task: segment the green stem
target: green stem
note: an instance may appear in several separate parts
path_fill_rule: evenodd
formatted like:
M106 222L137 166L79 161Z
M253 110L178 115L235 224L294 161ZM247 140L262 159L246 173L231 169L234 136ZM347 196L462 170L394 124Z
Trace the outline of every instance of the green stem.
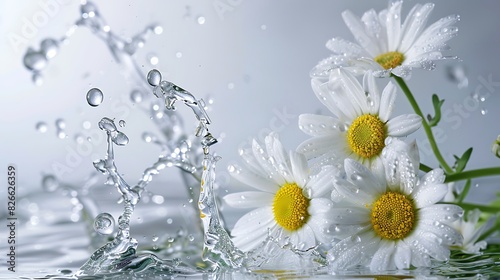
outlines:
M420 163L419 169L424 172L429 172L433 170L434 169L422 163Z
M500 207L491 206L485 205L476 204L468 203L457 203L457 205L461 207L465 210L469 210L478 209L483 212L492 213L496 214L496 213L500 212Z
M500 167L490 167L492 168L487 168L479 169L464 171L459 173L451 174L446 176L445 182L451 182L481 177L489 176L500 175Z
M465 184L464 188L460 194L459 198L458 199L458 203L462 203L468 193L470 189L471 184L471 180L469 179L468 179Z
M416 114L420 116L422 120L422 125L429 140L432 149L438 161L445 171L445 172L449 174L453 173L452 169L445 160L442 155L438 147L431 129L421 110L412 93L402 78L394 75L392 75L402 90L405 94L411 105Z

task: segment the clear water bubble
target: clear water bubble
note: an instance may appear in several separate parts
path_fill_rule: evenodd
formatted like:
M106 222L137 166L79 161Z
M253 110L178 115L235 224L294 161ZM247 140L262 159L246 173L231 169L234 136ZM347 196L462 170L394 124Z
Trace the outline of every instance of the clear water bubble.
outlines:
M45 55L39 52L35 52L32 50L28 50L23 59L23 62L26 68L32 71L40 71L46 67L47 63L47 59L46 59Z
M482 116L483 115L485 115L489 112L488 111L486 108L482 108L480 112Z
M126 123L124 120L120 120L119 122L119 126L121 127L125 127Z
M61 139L63 139L67 138L67 136L66 132L65 132L61 130L62 131L58 131L57 133L57 137Z
M48 127L46 123L44 122L38 122L35 126L36 130L41 133L45 133L48 129Z
M101 90L97 88L93 88L89 90L86 95L86 99L89 105L93 107L99 106L102 102L104 98L103 94Z
M152 237L152 241L154 242L158 241L159 237L157 235L153 235Z
M135 103L139 103L142 102L143 98L142 92L138 90L133 90L130 95L131 100Z
M95 231L99 234L104 235L108 235L113 233L114 232L115 224L115 220L113 216L111 214L107 213L100 213L94 220L94 222L93 226Z
M61 119L57 119L55 122L56 127L59 129L64 129L66 126L66 124L64 120L60 118Z
M46 58L46 59L50 59L56 56L59 48L59 44L58 44L57 40L51 38L47 38L42 41L40 47L40 52L44 54Z
M82 126L83 128L88 130L88 129L92 128L90 127L92 126L90 121L84 121L82 124Z
M235 84L231 82L229 83L228 83L227 87L229 87L227 88L231 90L234 89L235 85Z
M118 131L116 135L113 138L112 136L112 141L116 144L122 146L126 145L129 141L129 138L123 133L119 131Z
M153 53L151 53L147 55L147 58L150 64L153 66L157 65L159 63L159 59L157 55Z
M32 76L32 79L33 83L37 86L41 86L43 83L43 78L41 74L37 72L34 72Z
M53 175L45 175L42 180L42 187L44 190L48 192L52 192L56 191L59 186L59 182L55 176Z
M206 20L206 18L202 16L199 16L197 19L197 23L201 25L205 24Z
M263 24L262 26L261 24L261 28L260 26L261 30L267 30L267 25Z
M161 73L156 69L150 70L147 76L147 79L148 83L152 86L158 86L160 83L162 78Z
M163 27L160 25L157 25L153 26L153 32L157 35L159 35L163 33Z
M176 56L177 58L181 58L183 56L182 52L178 51L180 52L176 52Z

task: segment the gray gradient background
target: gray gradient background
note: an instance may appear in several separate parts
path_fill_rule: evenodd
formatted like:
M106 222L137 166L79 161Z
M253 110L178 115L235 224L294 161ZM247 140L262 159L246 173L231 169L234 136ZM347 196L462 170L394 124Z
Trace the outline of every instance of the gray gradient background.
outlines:
M144 48L137 53L137 60L144 65L144 76L152 67L146 61L147 54L156 53L161 61L156 67L169 79L200 97L212 96L215 102L209 114L213 122L211 129L216 136L225 135L214 148L223 158L219 165L218 178L226 191L243 190L235 180L230 180L225 167L230 163L239 161L237 149L248 144L251 138L263 136L270 128L276 128L286 147L291 150L308 137L297 128L297 116L302 113L329 113L314 96L310 86L309 71L317 62L330 54L324 43L334 35L353 40L340 15L347 8L359 16L371 7L379 11L387 6L387 1L316 1L210 0L206 1L104 1L96 3L111 29L125 37L133 36L151 22L159 22L165 29L161 35L151 37ZM31 81L31 74L22 66L22 57L27 47L32 46L37 50L41 39L48 37L60 37L79 16L79 1L64 1L46 25L39 27L34 37L26 39L28 44L15 47L8 41L12 33L22 36L23 18L30 20L38 12L43 11L38 1L1 1L0 6L0 51L2 58L0 68L0 168L4 178L7 165L13 162L18 167L19 192L24 193L39 189L42 173L51 173L54 162L65 163L69 150L77 147L74 137L78 132L89 133L81 127L84 120L92 123L91 131L96 131L99 119L104 116L125 120L128 124L121 130L131 138L127 147L115 149L118 168L129 182L136 182L143 169L158 159L158 148L141 140L142 131L157 132L147 115L130 102L129 95L131 89L104 43L91 35L88 29L80 28L44 71L45 83L38 88ZM460 56L468 72L469 86L463 90L447 79L446 65L457 65L456 61L439 62L436 71L416 70L408 83L425 112L431 112L431 93L437 93L446 100L443 110L451 111L440 125L439 144L445 156L450 162L453 154L461 154L469 147L475 147L468 169L498 165L500 161L490 153L491 144L500 132L498 107L500 84L489 88L481 84L481 77L499 82L500 17L500 2L492 0L474 1L438 1L428 23L450 14L460 14L459 35L449 42L452 49L444 54ZM78 184L92 169L92 161L105 154L104 132L101 141L92 146L91 155L85 156L61 179ZM498 177L473 181L479 186L471 191L470 201L490 201L499 189ZM490 97L464 114L454 111L455 106L462 106L470 100L470 94L477 89ZM105 100L98 108L87 106L84 95L92 87L98 87L104 92ZM68 139L57 139L54 121L59 118L66 120ZM394 114L408 113L412 110L400 91ZM232 3L231 9L219 15L213 5L218 2ZM39 120L49 124L47 133L39 133L34 127ZM422 153L425 164L436 166L436 162L430 153ZM403 7L404 17L414 4L424 2L406 1ZM156 183L181 179L162 175L155 178ZM421 129L412 136L421 143L426 137ZM194 121L186 108L179 107L182 114L186 113L186 122ZM282 121L277 113L284 111L293 116ZM202 26L196 22L200 15L207 20ZM484 117L480 112L483 107L489 111ZM176 52L182 52L182 58L176 58ZM5 192L3 187L0 191L3 201ZM228 88L229 83L235 84L233 89Z

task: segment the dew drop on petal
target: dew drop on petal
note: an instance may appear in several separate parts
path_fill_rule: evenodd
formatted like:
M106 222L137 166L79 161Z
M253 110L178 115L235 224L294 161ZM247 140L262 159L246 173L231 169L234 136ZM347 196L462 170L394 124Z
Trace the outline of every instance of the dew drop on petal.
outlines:
M131 100L135 103L139 103L142 102L143 99L142 92L138 90L133 90L130 95Z

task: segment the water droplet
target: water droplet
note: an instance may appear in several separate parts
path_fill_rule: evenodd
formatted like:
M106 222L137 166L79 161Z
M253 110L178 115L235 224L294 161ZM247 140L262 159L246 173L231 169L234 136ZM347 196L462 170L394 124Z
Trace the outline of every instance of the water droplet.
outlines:
M147 79L148 83L152 86L158 86L160 83L162 78L161 74L158 70L154 69L148 72Z
M111 214L107 213L100 213L94 220L94 230L99 234L104 235L108 235L113 233L115 225L115 220L113 216Z
M172 224L173 222L174 221L170 218L167 219L167 224Z
M229 87L227 88L231 90L234 89L235 85L235 84L231 82L229 83L228 83L227 87Z
M153 32L157 35L158 35L162 34L163 31L163 27L159 25L157 25L153 27Z
M67 136L66 132L62 131L58 131L57 134L58 138L63 139L65 139Z
M41 45L40 51L45 55L46 59L50 59L56 56L59 48L58 46L58 42L56 40L49 38L42 40L40 47Z
M120 120L119 122L119 126L121 127L125 127L126 123L124 120Z
M154 203L159 204L163 204L164 202L164 197L160 195L153 195L153 197L151 199Z
M191 235L188 235L188 240L192 242L193 240L194 242L194 238L195 239L193 235L189 234Z
M116 135L113 138L112 136L112 141L116 144L122 146L126 145L129 141L128 137L123 133L119 131L118 131Z
M42 186L45 191L50 192L54 192L59 186L59 182L55 176L53 175L45 175L42 180Z
M38 122L35 127L37 128L35 129L41 133L45 133L47 131L48 127L46 123L44 122Z
M181 58L183 56L182 52L177 52L176 55L177 58Z
M138 103L142 102L143 96L142 97L142 92L138 90L133 90L130 95L130 97L133 102Z
M153 235L152 237L152 241L155 242L159 240L157 239L159 239L157 235Z
M480 112L482 116L483 115L485 115L489 112L488 111L486 108L482 108Z
M206 21L205 17L201 16L200 15L197 19L197 23L201 25L205 24L205 20Z
M23 59L23 62L26 68L33 71L40 71L47 66L47 61L45 55L39 52L35 52L32 50L28 50Z
M262 29L260 30L267 30L267 26L264 24L263 25L262 24L260 28Z
M104 97L102 92L100 89L96 88L91 88L87 93L86 98L89 105L93 107L99 106L102 102Z
M82 124L82 126L83 128L88 130L89 129L91 128L91 122L89 121L84 121Z
M34 72L32 76L32 79L33 83L37 86L41 86L43 83L43 78L41 74L37 72Z
M154 66L158 64L159 63L159 59L157 55L155 54L149 54L148 56L148 60L151 65Z

